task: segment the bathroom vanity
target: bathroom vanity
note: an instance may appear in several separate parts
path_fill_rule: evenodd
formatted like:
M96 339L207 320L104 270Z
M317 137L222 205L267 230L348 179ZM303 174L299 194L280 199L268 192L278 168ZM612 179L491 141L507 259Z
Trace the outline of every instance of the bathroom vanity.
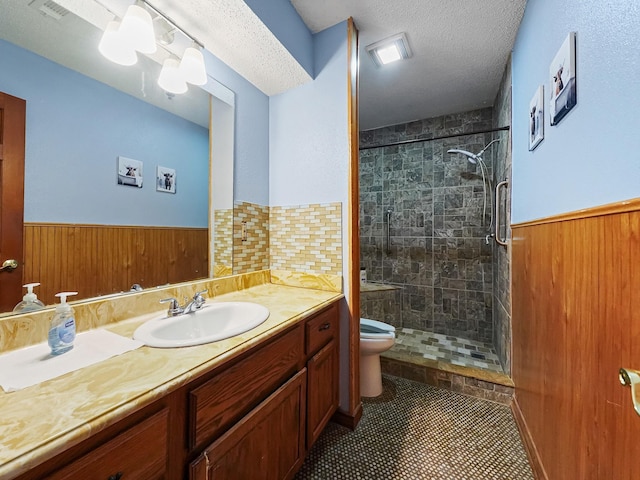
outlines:
M264 324L247 333L212 344L172 349L141 348L93 366L18 392L0 395L0 415L10 415L19 408L10 401L27 399L21 419L23 429L35 428L30 437L2 440L15 450L15 458L0 458L0 477L26 479L177 479L290 479L303 463L306 454L338 407L338 368L339 294L268 284L225 295L220 299L256 301L270 308L271 315ZM147 319L149 315L113 325L110 329L125 336ZM75 419L62 418L70 408ZM42 417L60 412L61 419ZM69 387L68 393L55 392L65 386ZM12 435L21 429L16 427L7 434ZM120 389L111 395L110 388Z

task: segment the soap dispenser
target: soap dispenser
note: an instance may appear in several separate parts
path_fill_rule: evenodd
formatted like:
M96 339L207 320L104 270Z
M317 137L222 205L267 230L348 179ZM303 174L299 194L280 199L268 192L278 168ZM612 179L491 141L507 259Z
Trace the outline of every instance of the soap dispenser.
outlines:
M23 313L35 311L45 308L44 303L40 301L37 297L35 293L33 293L33 288L40 285L40 283L29 283L22 286L27 289L27 294L23 295L23 300L17 304L13 310L13 312L19 313Z
M61 303L56 305L55 313L52 319L48 336L48 343L51 349L52 355L57 355L65 353L73 348L73 344L76 334L76 328L74 316L72 308L66 301L67 296L77 295L77 292L62 292L55 295L61 299Z

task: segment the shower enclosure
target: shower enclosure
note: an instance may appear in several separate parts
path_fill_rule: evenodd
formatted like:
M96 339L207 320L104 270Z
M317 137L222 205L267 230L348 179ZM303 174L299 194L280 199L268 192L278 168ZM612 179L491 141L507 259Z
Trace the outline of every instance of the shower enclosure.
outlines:
M361 268L366 269L367 284L361 288L361 315L389 323L400 329L437 334L465 345L484 345L494 350L505 370L509 368L508 348L495 339L511 329L495 323L507 319L494 317L494 269L502 268L497 265L498 246L491 235L494 231L491 220L495 205L494 186L503 179L496 176L494 166L505 163L497 157L505 154L509 131L497 127L492 108L489 108L360 132L360 224ZM491 145L482 155L486 168L487 185L483 184L482 162L472 164L467 155L446 152L453 149L477 153L494 140L501 140ZM485 356L478 350L478 358Z

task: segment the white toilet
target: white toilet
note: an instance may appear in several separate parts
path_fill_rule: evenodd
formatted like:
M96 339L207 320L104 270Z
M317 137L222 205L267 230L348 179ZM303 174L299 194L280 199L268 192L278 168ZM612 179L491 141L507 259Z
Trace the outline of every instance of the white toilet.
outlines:
M380 363L380 354L393 346L395 341L395 328L385 323L370 319L360 318L360 386L361 396L368 397L375 397L380 395L383 390Z

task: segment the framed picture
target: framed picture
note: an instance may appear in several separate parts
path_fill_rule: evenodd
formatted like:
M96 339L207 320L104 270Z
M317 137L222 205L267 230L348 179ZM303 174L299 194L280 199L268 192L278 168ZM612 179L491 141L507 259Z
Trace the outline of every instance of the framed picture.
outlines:
M125 157L119 156L117 159L117 183L120 185L142 188L143 184L143 162Z
M530 102L529 111L530 116L529 123L529 151L534 150L537 145L543 140L544 136L544 86L540 84L534 95Z
M550 65L550 98L549 102L550 124L557 125L577 103L576 66L576 56L575 52L576 44L576 32L570 32L552 61Z
M159 166L157 168L156 190L161 192L176 194L176 171L170 168Z

